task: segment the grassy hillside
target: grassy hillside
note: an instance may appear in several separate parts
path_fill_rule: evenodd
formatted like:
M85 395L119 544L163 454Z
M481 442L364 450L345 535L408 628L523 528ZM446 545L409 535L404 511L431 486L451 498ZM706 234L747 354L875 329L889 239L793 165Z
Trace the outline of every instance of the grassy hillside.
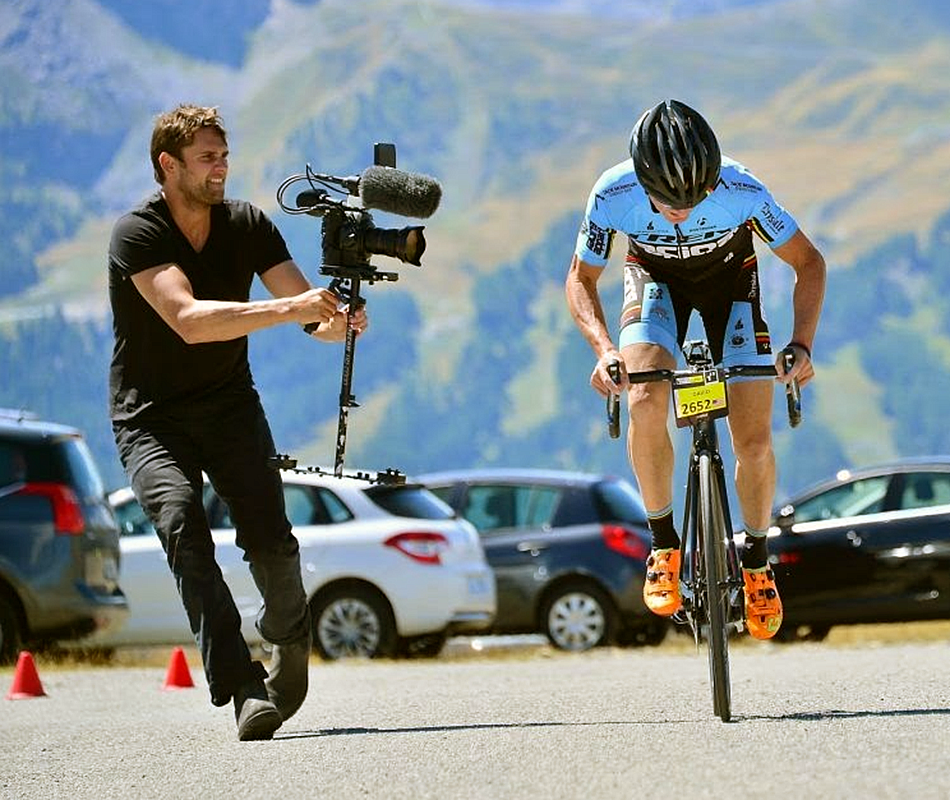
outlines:
M254 35L244 66L232 73L168 53L149 72L149 87L166 68L176 77L177 98L220 103L232 132L233 159L231 189L273 210L277 183L309 162L320 171L348 174L369 164L373 140L395 140L402 168L434 175L444 183L444 204L427 226L431 243L422 280L407 283L421 297L453 287L460 307L469 271L487 271L518 257L544 237L547 226L569 210L580 210L595 174L624 156L627 132L640 109L664 95L684 97L703 109L718 129L725 149L750 164L836 257L849 258L899 230L925 231L939 212L950 166L950 87L943 78L950 67L946 12L934 4L912 3L899 12L881 2L787 3L715 17L612 30L593 19L480 11L421 3L329 2L306 8L286 4ZM124 121L128 139L97 183L97 206L106 218L153 188L146 159L148 123L154 110L173 101L167 88ZM68 254L95 246L57 244L40 256L46 284L62 283L55 272L83 270ZM280 218L304 262L318 259L315 223ZM81 226L74 238L102 243L101 222ZM100 270L101 260L86 261L89 275ZM140 44L126 33L128 54ZM136 177L122 186L119 175Z

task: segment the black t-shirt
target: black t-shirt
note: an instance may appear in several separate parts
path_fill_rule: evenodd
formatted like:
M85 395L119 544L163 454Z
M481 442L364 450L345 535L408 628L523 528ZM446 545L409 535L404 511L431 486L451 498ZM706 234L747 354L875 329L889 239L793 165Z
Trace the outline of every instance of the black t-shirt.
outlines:
M197 254L175 223L160 191L117 221L113 229L109 251L109 288L115 340L110 373L110 403L112 420L129 420L146 411L161 412L178 404L199 401L221 392L240 392L253 386L247 355L247 336L223 342L187 344L167 325L136 289L130 276L161 264L175 263L187 275L197 299L248 301L254 274L260 275L272 267L291 258L280 232L260 209L246 202L229 200L212 207L211 231L203 250Z

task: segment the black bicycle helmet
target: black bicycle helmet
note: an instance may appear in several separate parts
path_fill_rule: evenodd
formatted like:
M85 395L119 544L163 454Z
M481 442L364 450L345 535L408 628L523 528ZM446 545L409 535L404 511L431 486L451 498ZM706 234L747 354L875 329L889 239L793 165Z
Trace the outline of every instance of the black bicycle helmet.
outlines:
M717 184L721 163L721 154L715 134L703 117L693 109L678 100L666 100L646 111L635 124L631 134L629 147L637 177L646 192L661 202L677 209L691 208L697 205Z

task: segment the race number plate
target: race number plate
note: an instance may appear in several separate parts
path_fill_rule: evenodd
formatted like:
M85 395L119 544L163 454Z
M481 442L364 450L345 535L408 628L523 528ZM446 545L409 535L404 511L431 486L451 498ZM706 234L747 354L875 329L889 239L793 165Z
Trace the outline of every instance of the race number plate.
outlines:
M672 386L677 427L689 426L694 418L703 416L716 417L725 416L728 412L726 385L721 369L711 369L699 374L678 376L673 379Z

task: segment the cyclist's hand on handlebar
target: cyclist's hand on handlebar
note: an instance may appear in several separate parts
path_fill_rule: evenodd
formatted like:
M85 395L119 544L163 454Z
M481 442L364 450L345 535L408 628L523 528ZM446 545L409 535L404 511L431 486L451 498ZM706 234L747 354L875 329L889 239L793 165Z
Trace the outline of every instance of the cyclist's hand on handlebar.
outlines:
M602 355L595 366L590 379L591 386L603 397L620 394L627 385L627 371L621 354L616 350L611 350ZM619 383L611 376L610 367L615 364L619 364Z
M794 344L789 344L778 355L775 366L779 381L787 385L796 379L800 387L805 386L815 375L814 367L809 353L804 347ZM792 357L791 368L786 370L786 357L789 353Z

